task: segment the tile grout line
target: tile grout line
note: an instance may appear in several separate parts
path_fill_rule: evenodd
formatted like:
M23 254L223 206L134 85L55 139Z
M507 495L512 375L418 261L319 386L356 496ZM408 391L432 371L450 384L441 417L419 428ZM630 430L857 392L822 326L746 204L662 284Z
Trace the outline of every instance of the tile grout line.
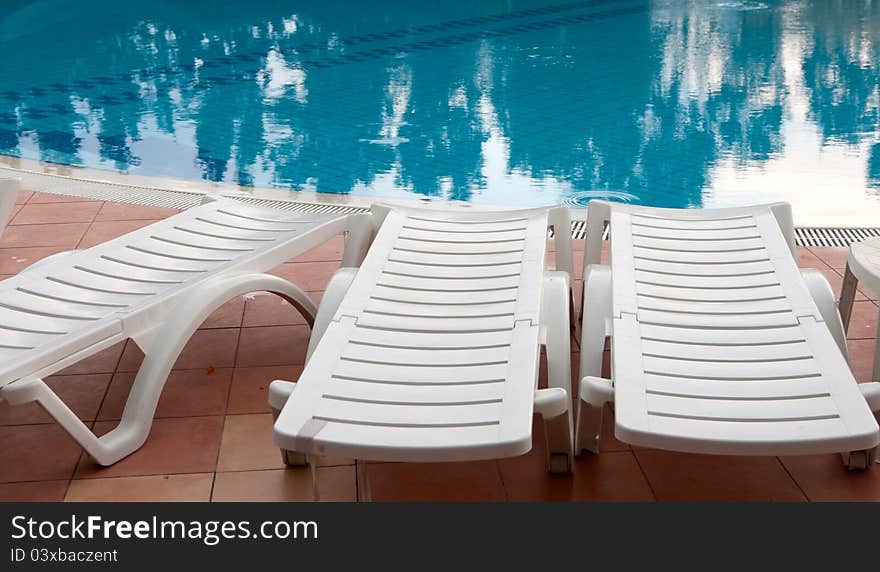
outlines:
M788 476L798 489L804 497L808 503L812 503L814 502L806 492L801 485L788 469L779 456L775 456L777 461L783 470Z
M632 455L648 487L655 502L661 502L658 497L656 492L640 460L639 459L635 449L630 448L628 452Z
M238 344L240 343L241 331L243 324L246 304L242 305L239 330L236 347L236 353L233 359L233 363L231 368L229 384L227 390L226 399L223 411L224 411L223 420L220 430L220 439L212 473L211 487L209 493L208 502L214 502L214 493L218 471L217 472L225 428L226 419L229 414L228 409L232 389L238 351Z
M501 484L501 488L504 494L504 501L508 503L510 502L510 494L507 488L500 465L500 461L496 458L495 461L496 471ZM574 459L572 459L572 466L574 463ZM573 465L571 469L574 469Z
M59 477L54 479L36 480L22 480L6 481L0 482L0 485L30 484L35 483L45 483L61 481L68 481L71 479L63 478Z
M102 201L100 206L93 217L85 231L80 239L77 243L75 249L79 249L80 246L87 235L94 225L95 219L100 212L104 208L105 201ZM35 193L28 202L37 194Z
M220 429L220 438L218 444L217 454L214 463L214 468L209 499L209 502L214 502L214 493L218 471L220 454L221 455L223 439L225 432L225 428L228 414L229 396L231 394L232 382L232 377L230 380L229 389L227 393L227 400ZM244 328L239 326L236 341L236 349L233 357L232 364L233 374L237 363L242 330ZM244 318L244 310L245 306L243 304L242 310L242 327Z

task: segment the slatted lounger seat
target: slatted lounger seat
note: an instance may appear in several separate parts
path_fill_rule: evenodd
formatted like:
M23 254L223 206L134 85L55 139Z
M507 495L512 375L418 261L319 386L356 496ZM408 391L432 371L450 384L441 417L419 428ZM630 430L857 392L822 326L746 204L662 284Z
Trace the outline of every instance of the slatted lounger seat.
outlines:
M322 300L306 366L297 383L274 382L270 388L272 409L279 410L273 437L290 463L303 462L305 455L327 455L379 461L454 461L497 458L523 454L530 449L533 410L542 414L547 424L549 462L552 471L565 472L571 470L572 426L570 419L569 273L571 264L570 223L566 208L485 212L460 208L432 210L376 206L372 214L379 229L360 270L342 269L334 276ZM567 229L556 237L558 271L547 271L547 226ZM549 389L537 390L540 345L547 346Z
M136 450L147 438L158 399L172 366L192 333L213 310L233 297L255 291L271 291L293 303L312 323L316 310L302 290L284 279L263 273L336 235L356 228L366 215L306 215L248 206L238 202L221 200L199 206L89 249L64 253L42 260L16 276L0 282L0 397L13 404L38 401L100 465L111 464ZM117 428L98 439L41 379L130 337L146 353ZM359 255L356 245L345 254L355 264Z
M603 402L615 401L615 435L622 441L636 445L696 453L778 455L841 452L848 466L867 467L880 440L877 424L865 399L877 391L877 384L857 384L846 362L846 344L830 287L818 270L798 270L794 256L794 236L788 204L733 209L703 210L653 209L593 201L589 208L585 271L584 318L577 448L596 451ZM612 380L599 379L605 335L611 338ZM604 222L610 222L610 267L598 264Z

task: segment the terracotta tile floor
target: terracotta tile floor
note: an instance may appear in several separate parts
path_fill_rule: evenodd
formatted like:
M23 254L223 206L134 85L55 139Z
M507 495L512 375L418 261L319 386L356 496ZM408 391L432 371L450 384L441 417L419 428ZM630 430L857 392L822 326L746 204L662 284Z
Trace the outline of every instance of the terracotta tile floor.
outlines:
M295 379L302 370L309 330L294 308L274 297L259 294L230 301L209 318L181 355L163 393L149 439L142 449L110 468L99 467L36 405L13 407L0 403L0 500L59 501L297 501L314 499L310 469L285 469L271 441L272 418L265 401L268 383L277 378ZM578 457L573 476L548 475L544 465L543 425L535 423L535 449L524 457L475 463L435 464L356 463L350 459L324 459L317 470L320 500L613 501L771 501L880 500L880 467L864 472L847 472L835 455L775 458L711 457L632 448L613 439L613 411L608 407L601 455ZM0 240L0 278L13 274L40 258L65 249L91 246L138 228L176 211L26 192L19 196L21 207ZM143 354L131 341L109 348L47 380L82 419L100 433L113 428ZM316 302L342 255L342 239L329 242L273 271L301 285ZM853 370L859 381L869 381L878 313L877 294L863 289L858 296L849 336ZM801 266L821 269L839 293L846 253L845 249L800 248L797 256Z

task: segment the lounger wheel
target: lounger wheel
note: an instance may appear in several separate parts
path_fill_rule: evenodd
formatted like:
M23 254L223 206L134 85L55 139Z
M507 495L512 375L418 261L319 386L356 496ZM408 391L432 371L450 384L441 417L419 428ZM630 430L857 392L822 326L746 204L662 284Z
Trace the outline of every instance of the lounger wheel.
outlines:
M552 453L549 458L549 469L552 474L564 474L572 472L572 464L570 455L563 453Z
M864 470L870 468L875 454L875 450L861 450L842 454L844 466L851 470Z
M281 449L282 460L286 466L299 467L308 466L309 463L306 455L295 451Z
M599 452L598 439L593 439L586 443L580 443L577 449L577 454L598 454Z

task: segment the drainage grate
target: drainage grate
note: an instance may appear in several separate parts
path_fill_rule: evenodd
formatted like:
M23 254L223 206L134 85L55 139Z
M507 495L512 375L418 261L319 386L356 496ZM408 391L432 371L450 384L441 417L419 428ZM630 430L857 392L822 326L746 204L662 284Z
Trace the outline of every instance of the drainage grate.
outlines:
M813 246L820 247L824 246L835 247L848 247L851 243L859 242L868 238L880 236L880 228L814 228L805 227L796 229L797 244L800 246Z
M838 228L816 227L799 227L795 229L797 246L812 247L848 247L850 244L874 237L880 237L880 228ZM586 239L586 221L572 221L572 238L579 240ZM609 228L606 224L602 239L606 241L609 237Z
M361 207L352 206L282 201L267 199L261 199L249 197L230 197L235 199L252 205L296 212L306 212L316 214L339 214L337 213L351 214L367 212L369 209Z
M0 165L0 176L20 179L25 189L54 194L91 198L98 200L183 209L200 204L204 193L196 192L174 191L149 187L78 178L13 168ZM858 242L867 238L880 236L880 228L837 228L803 227L796 229L797 245L802 246L848 247L852 242ZM236 196L229 196L234 199L254 205L290 211L322 214L367 212L367 208L355 206L288 201ZM586 221L575 219L572 223L572 239L583 240L586 236ZM608 239L607 226L602 238Z
M585 240L587 232L586 221L584 220L572 220L572 238L576 240ZM610 228L606 223L602 236L603 240L608 240L610 232Z

